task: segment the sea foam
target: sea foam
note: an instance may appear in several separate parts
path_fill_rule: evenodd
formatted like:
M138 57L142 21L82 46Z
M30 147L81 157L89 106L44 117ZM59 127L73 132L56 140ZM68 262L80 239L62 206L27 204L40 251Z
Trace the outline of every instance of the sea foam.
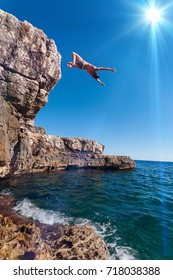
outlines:
M57 224L61 224L66 225L64 224L69 224L71 218L66 216L59 212L56 212L51 210L47 210L41 209L32 203L29 199L26 198L19 202L18 202L14 209L16 211L22 215L28 218L32 218L32 219L40 221L42 223L48 224L50 225Z
M93 227L94 232L104 239L105 240L111 256L110 257L111 260L119 259L120 260L132 260L136 259L137 253L137 252L130 247L124 246L118 246L119 240L121 240L117 233L117 229L116 227L112 228L111 222L109 222L105 224L101 224L98 222L94 222L88 219L80 218L76 218L78 219L73 219L74 224L76 224L80 226L87 225L89 225L92 229ZM111 238L112 240L112 242L107 242L107 238Z
M79 226L89 225L98 235L104 239L108 237L114 236L113 241L114 242L108 243L110 242L106 242L111 255L110 259L129 260L135 259L136 252L131 248L129 247L118 246L117 243L121 238L116 234L117 229L116 227L112 229L111 224L112 223L102 224L98 223L100 222L94 222L86 218L75 218L65 215L62 213L55 211L42 209L38 207L27 198L26 198L21 201L18 202L14 208L14 210L23 216L27 217L28 218L32 218L33 220L37 220L42 223L51 225L56 224L61 224L65 225L70 224L75 224Z
M11 189L5 188L7 189L3 189L0 193L0 195L13 195L13 193L9 190Z

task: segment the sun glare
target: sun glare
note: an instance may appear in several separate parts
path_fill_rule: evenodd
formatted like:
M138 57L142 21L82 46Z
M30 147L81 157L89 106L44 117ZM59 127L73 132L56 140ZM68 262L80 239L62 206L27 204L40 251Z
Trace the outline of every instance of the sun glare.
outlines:
M152 7L148 9L146 13L147 20L149 21L154 25L158 24L161 18L161 14L160 10L155 7Z

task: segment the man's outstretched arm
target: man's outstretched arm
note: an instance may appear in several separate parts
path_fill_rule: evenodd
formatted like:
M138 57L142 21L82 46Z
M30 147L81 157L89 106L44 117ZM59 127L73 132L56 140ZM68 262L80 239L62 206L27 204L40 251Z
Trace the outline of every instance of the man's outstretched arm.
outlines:
M74 65L76 61L76 60L80 62L81 62L85 61L81 58L83 57L80 57L77 53L73 52L72 53L72 60Z
M97 67L96 71L103 70L115 72L117 71L113 68L103 67Z

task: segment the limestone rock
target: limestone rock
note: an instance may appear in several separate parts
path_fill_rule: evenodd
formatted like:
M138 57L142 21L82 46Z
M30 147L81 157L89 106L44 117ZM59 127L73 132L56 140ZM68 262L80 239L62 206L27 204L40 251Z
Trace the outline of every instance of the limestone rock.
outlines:
M28 129L24 129L20 134L20 140L18 143L18 147L16 155L14 154L13 158L14 162L11 168L11 173L16 174L31 172L52 171L69 168L83 168L118 169L133 169L135 166L134 161L129 158L131 157L119 156L103 156L104 146L92 140L85 139L81 138L66 138L53 136L49 136L42 131L41 132L34 129L30 130Z
M38 111L45 106L48 100L48 94L61 78L61 66L60 68L61 57L53 40L47 38L46 34L26 21L22 22L13 16L0 10L0 76L0 178L8 175L49 170L57 170L71 167L88 168L134 169L135 165L134 161L128 157L112 156L104 156L104 146L92 140L80 138L67 138L55 136L50 136L45 133L44 129L40 128L34 127L34 119Z
M126 169L131 169L135 168L135 164L133 160L130 157L126 156L105 156L105 168L112 169L119 169L117 170Z
M0 82L1 94L5 100L10 102L17 111L22 114L22 118L28 118L33 119L37 113L48 101L48 94L55 85L61 76L60 64L61 58L60 54L57 51L56 46L53 40L48 38L43 31L34 27L29 23L27 21L21 22L13 16L0 10L0 54L1 52L0 61Z
M8 217L4 217L0 214L0 259L3 260L32 259L41 260L45 260L52 259L51 253L49 248L46 243L44 243L40 237L40 231L38 227L33 223L29 223L28 225L24 225L18 226L11 221Z
M45 226L40 225L40 227L33 222L30 222L26 224L15 224L9 217L5 217L0 214L0 260L18 260L16 259L25 260L29 259L40 260L105 260L109 258L109 253L107 249L106 245L102 238L95 234L93 230L89 226L85 226L81 227L75 225L73 226L61 226L61 235L59 238L59 231L58 226L54 226L54 232L52 232L52 226ZM41 228L45 228L46 227L51 229L47 230L47 234L41 232ZM44 235L44 238L41 236Z
M25 259L50 260L94 260L109 259L109 253L104 240L95 233L91 227L87 226L82 226L82 227L75 225L70 226L68 225L50 225L42 224L38 221L32 222L16 213L12 208L15 204L14 198L8 195L0 195L0 260Z
M80 227L75 225L73 226L65 226L64 232L63 236L53 243L53 248L54 254L57 259L64 260L105 260L109 258L109 253L106 247L106 245L102 238L101 238L96 234L94 232L91 227L87 226L84 226Z

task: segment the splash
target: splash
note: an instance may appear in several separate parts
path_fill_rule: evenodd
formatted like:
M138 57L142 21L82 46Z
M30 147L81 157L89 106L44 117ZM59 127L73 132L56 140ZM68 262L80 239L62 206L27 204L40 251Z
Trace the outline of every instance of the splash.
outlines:
M61 225L69 224L69 223L71 220L71 218L66 216L59 212L56 212L51 210L47 210L41 209L33 204L29 199L26 198L21 201L17 203L17 204L14 208L14 210L21 214L22 216L36 220L40 221L42 223L51 225L56 224L63 224Z

